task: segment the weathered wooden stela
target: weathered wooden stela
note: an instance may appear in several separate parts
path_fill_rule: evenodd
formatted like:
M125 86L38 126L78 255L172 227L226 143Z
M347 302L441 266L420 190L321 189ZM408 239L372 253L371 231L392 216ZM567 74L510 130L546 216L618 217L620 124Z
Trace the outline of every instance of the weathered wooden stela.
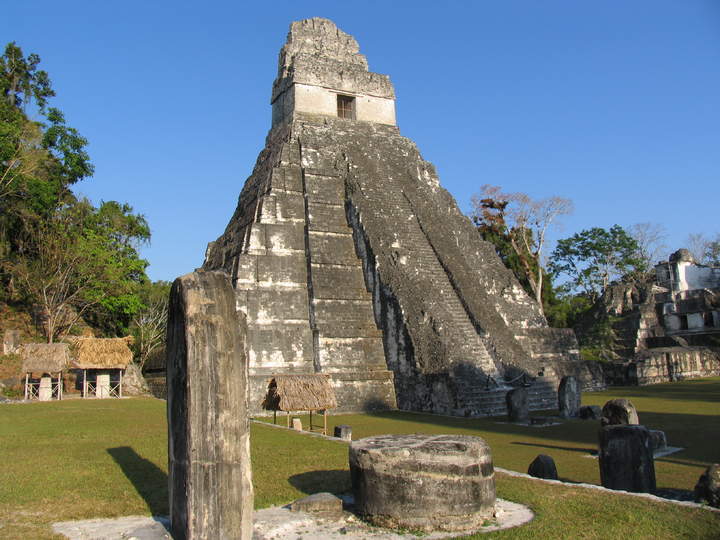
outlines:
M278 75L272 90L272 126L251 176L246 181L235 212L223 234L208 246L204 269L224 269L231 277L238 307L247 317L251 412L260 412L268 381L274 375L324 373L337 395L338 412L396 407L458 415L504 414L504 396L512 385L533 383L529 391L531 409L556 407L558 377L573 374L586 382L591 378L578 356L577 343L571 330L550 328L538 307L499 259L492 245L481 240L475 228L440 182L433 166L424 160L413 142L400 135L395 116L395 92L388 76L370 72L356 41L326 19L314 18L293 23L279 57Z
M196 272L176 279L171 289L167 340L169 487L171 528L174 539L250 539L252 535L253 496L252 492L247 404L247 371L244 316L236 312L234 293L227 275L221 272Z

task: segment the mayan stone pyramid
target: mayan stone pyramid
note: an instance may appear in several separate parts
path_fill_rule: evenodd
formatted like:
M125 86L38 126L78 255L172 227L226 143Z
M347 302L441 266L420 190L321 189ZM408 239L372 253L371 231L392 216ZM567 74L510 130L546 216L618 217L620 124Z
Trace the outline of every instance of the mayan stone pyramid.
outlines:
M499 259L492 245L482 241L468 218L461 213L453 197L441 187L433 166L422 158L414 143L401 135L395 121L395 93L388 76L370 72L356 41L327 19L315 18L292 23L279 57L278 75L272 87L272 129L239 198L238 206L223 235L208 246L204 269L223 269L230 274L237 294L237 308L247 314L251 412L259 409L269 378L275 374L325 373L331 378L341 412L393 407L462 415L502 413L505 394L512 385L531 384L531 407L556 406L557 377L580 370L573 331L550 329L538 308Z

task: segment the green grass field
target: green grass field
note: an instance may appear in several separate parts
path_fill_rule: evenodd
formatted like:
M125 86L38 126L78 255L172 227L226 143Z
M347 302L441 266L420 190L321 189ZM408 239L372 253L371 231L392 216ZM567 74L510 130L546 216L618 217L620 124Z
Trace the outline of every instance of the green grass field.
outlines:
M139 514L167 515L167 450L165 402L152 399L70 401L0 406L0 538L52 538L50 524L54 521ZM552 487L544 483L497 474L497 490L500 497L530 505L538 516L528 526L490 535L517 538L720 538L720 514L575 487ZM597 422L569 421L559 426L535 428L503 424L491 419L459 419L399 412L331 417L331 425L346 423L352 425L354 438L383 433L465 433L484 437L492 447L495 465L522 472L539 452L549 454L556 460L561 478L575 482L598 482L597 461L584 456L595 447ZM691 489L707 464L720 461L720 377L639 388L616 388L607 392L583 395L583 404L600 404L613 397L629 397L638 408L641 424L666 431L670 445L686 447L684 451L655 461L659 488ZM303 495L319 491L345 492L350 488L346 444L257 424L252 425L252 454L256 508L286 503Z

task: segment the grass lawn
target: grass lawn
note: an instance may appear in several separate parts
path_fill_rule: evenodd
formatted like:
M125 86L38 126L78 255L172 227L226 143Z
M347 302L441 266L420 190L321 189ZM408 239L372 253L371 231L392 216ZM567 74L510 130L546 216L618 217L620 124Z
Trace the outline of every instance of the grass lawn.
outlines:
M152 399L70 401L0 406L0 538L53 538L49 524L53 521L138 514L167 515L167 453L165 402ZM497 474L497 490L500 497L530 505L538 516L526 527L490 535L519 538L720 538L720 514L574 487L550 487L544 483ZM467 433L481 436L490 443L497 466L523 471L538 452L553 455L563 479L598 483L597 461L582 456L595 445L596 422L573 421L549 428L525 428L483 420L456 419L398 412L381 414L331 417L331 424L352 424L355 438L380 433ZM687 447L686 451L656 461L658 486L691 489L706 465L720 461L719 444L720 378L638 388L625 388L583 396L584 404L601 404L611 397L629 397L638 408L641 423L667 432L669 445ZM348 491L347 445L258 424L252 426L252 453L256 508L285 503L305 494L320 491Z

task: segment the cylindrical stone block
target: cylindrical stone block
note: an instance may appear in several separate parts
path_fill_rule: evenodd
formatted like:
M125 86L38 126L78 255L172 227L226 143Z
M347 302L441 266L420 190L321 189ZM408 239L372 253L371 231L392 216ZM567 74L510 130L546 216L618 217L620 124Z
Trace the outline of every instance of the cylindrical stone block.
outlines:
M459 435L383 435L359 440L350 445L350 466L356 511L370 522L379 526L420 530L470 531L479 528L485 520L494 516L496 495L491 450L482 438Z
M634 492L654 492L656 488L653 453L650 435L647 429L641 425L618 424L601 427L599 434L599 465L602 485L606 488Z

